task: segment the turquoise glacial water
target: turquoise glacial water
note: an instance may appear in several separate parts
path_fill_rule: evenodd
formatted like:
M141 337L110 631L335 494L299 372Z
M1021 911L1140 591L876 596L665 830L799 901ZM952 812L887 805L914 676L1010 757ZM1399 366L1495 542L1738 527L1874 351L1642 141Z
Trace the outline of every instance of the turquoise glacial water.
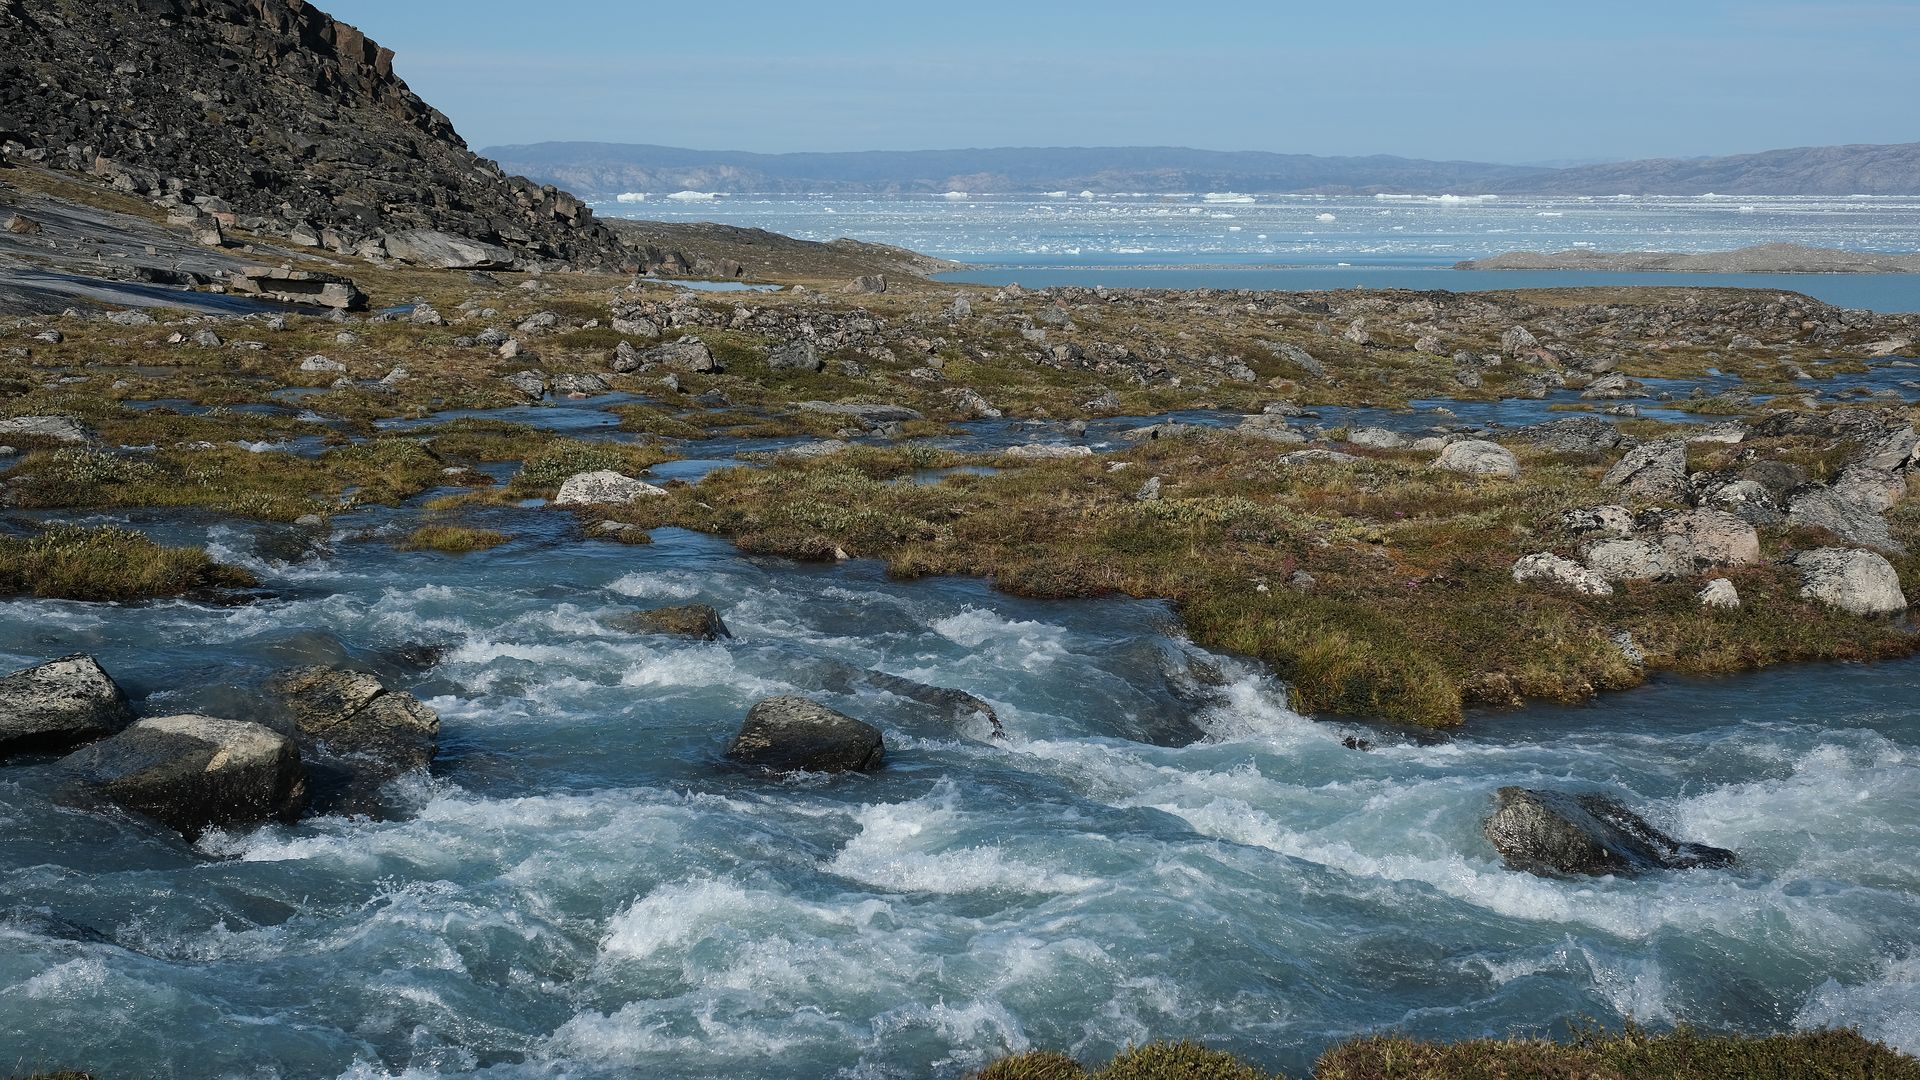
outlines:
M107 1077L953 1077L1005 1052L1049 1046L1094 1059L1146 1037L1194 1037L1298 1073L1330 1042L1386 1027L1438 1038L1560 1030L1579 1018L1756 1031L1844 1024L1920 1052L1920 663L1792 668L1716 681L1664 680L1582 706L1477 715L1461 733L1439 736L1296 715L1277 682L1253 666L1195 649L1156 602L1016 600L969 580L889 581L874 563L810 566L741 557L725 542L667 529L645 548L581 540L566 514L505 508L480 519L519 538L464 558L393 550L407 514L380 510L337 519L328 553L291 565L260 559L253 527L187 516L135 515L133 524L250 565L276 596L248 607L0 603L0 659L13 667L76 651L96 653L147 713L202 709L246 716L251 686L280 666L351 659L376 667L441 711L444 747L431 772L398 781L392 820L322 818L186 843L137 821L60 807L42 764L0 767L0 1041L12 1067L86 1066ZM1736 849L1738 868L1621 880L1548 880L1506 870L1478 832L1492 792L1505 783L1611 792L1679 836ZM807 693L884 729L890 762L874 776L768 780L726 768L719 753L753 699ZM868 669L976 693L995 704L1009 735L1001 743L858 680ZM710 645L617 632L602 620L636 606L713 602L738 636ZM444 645L439 663L419 668L402 646Z

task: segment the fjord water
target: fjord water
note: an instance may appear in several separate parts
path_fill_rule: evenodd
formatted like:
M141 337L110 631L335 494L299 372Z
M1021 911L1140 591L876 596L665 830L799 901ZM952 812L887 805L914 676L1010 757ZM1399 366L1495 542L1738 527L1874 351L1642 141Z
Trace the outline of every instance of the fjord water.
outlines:
M1190 1036L1298 1072L1329 1042L1386 1027L1438 1038L1561 1028L1579 1017L1763 1031L1848 1023L1912 1051L1920 1040L1920 664L1800 667L1713 682L1665 680L1585 706L1482 715L1448 738L1300 717L1256 667L1193 649L1155 602L1016 600L969 580L889 581L877 565L806 566L740 557L726 542L665 529L643 548L580 540L566 514L496 510L513 543L465 558L396 551L385 541L407 518L384 510L336 518L330 553L291 564L263 560L251 526L168 516L135 520L169 542L201 541L258 572L277 597L245 607L0 604L0 658L17 665L79 650L98 654L147 713L243 708L243 688L279 666L350 659L376 666L441 710L444 746L431 774L400 781L391 820L325 818L185 843L135 821L61 807L43 766L0 770L0 1039L14 1068L84 1065L106 1076L951 1077L1005 1052L1041 1045L1094 1059L1141 1038ZM1737 849L1739 868L1624 880L1549 880L1505 870L1478 832L1493 789L1505 784L1609 791L1679 836ZM769 780L725 768L718 755L752 699L803 692L882 726L890 761L874 776ZM696 601L718 605L737 637L719 644L624 634L602 620L639 606ZM868 668L981 695L1000 711L1005 741L861 682ZM415 644L447 646L437 664L420 665Z
M598 214L665 220L702 220L765 228L810 240L851 238L901 246L978 266L943 276L948 280L992 285L1310 290L1361 288L1481 290L1551 287L1654 285L1727 286L1797 291L1839 306L1888 311L1920 311L1920 276L1897 274L1735 274L1453 270L1454 262L1516 250L1542 252L1566 250L1712 252L1765 243L1792 243L1857 251L1920 252L1920 199L1905 197L1697 197L1355 196L1055 192L1050 194L738 195L649 195L645 200L595 202Z

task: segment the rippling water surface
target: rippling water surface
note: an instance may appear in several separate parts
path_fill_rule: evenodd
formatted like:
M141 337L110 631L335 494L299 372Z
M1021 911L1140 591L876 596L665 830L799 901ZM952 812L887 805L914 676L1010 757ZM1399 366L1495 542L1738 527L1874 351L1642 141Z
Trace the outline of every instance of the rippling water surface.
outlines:
M396 551L379 537L407 523L390 510L336 519L331 554L292 566L259 560L250 527L171 516L135 520L169 541L203 541L260 573L279 598L246 607L0 604L0 658L15 666L74 651L97 653L147 712L243 708L240 689L291 663L359 660L410 687L443 714L443 748L432 774L400 781L394 820L325 818L185 844L138 822L58 808L39 765L0 769L0 1045L22 1066L80 1064L108 1076L951 1077L1005 1052L1041 1045L1096 1058L1142 1038L1192 1036L1295 1071L1331 1041L1386 1026L1438 1038L1558 1028L1579 1017L1765 1031L1842 1023L1920 1051L1920 665L1804 667L1715 682L1664 681L1590 705L1480 716L1447 739L1300 717L1258 669L1192 648L1155 602L1023 602L964 579L893 583L868 562L823 568L741 558L724 542L667 529L642 548L578 540L569 516L534 509L493 511L518 540L465 558ZM1613 792L1679 835L1739 850L1738 870L1559 882L1506 871L1478 833L1492 790L1511 783ZM724 768L718 754L754 698L804 692L884 728L890 763L874 776L769 781ZM633 607L697 601L718 605L737 639L710 645L616 632L602 620ZM994 703L1010 735L1004 742L860 681L869 669L972 692ZM408 666L410 643L448 645L437 666Z

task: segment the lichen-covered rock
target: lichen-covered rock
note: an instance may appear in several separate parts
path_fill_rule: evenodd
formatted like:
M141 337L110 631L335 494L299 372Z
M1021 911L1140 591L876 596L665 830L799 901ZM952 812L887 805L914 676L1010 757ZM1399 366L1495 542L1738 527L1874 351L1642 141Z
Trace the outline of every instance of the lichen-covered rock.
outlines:
M133 720L124 692L92 656L71 655L0 677L0 760L14 754L64 752L82 744L117 733Z
M1678 439L1665 439L1644 444L1631 450L1604 475L1603 483L1651 499L1672 501L1681 499L1687 489L1686 442Z
M1848 542L1900 553L1905 551L1904 546L1894 539L1884 517L1869 506L1848 497L1846 493L1830 488L1814 488L1795 495L1789 504L1787 518L1791 524L1822 529Z
M1639 538L1610 538L1593 543L1585 551L1583 557L1586 568L1596 576L1608 582L1659 580L1675 576L1677 571L1673 558L1661 545Z
M611 470L601 470L573 475L563 482L552 501L554 506L583 505L625 505L647 498L666 495L665 489Z
M758 701L750 710L740 730L726 751L727 758L774 772L808 771L815 772L870 771L879 768L885 758L882 732L870 725L798 696L776 696Z
M825 364L812 343L804 339L795 339L784 343L772 349L767 356L766 365L769 370L814 373L824 369Z
M732 638L732 634L717 610L707 604L689 604L628 613L615 618L612 623L619 628L642 633L672 634L707 641Z
M1660 545L1672 559L1675 573L1690 574L1712 566L1754 564L1761 559L1759 536L1753 525L1733 515L1720 510L1702 509L1662 517L1657 526Z
M85 747L62 759L58 766L70 779L66 797L108 802L153 819L192 838L211 828L255 825L271 820L293 821L308 801L307 778L294 741L260 724L191 714L143 719L108 738Z
M1656 870L1719 868L1734 865L1736 854L1726 849L1675 840L1616 800L1599 794L1578 795L1506 786L1495 793L1495 809L1484 825L1484 834L1510 868L1543 875L1634 876Z
M15 438L23 436L32 436L65 443L81 443L89 441L94 437L92 431L82 423L70 417L62 416L18 416L0 420L0 438Z
M1625 538L1630 535L1634 528L1633 516L1625 507L1617 505L1607 505L1566 511L1562 516L1562 524L1569 531L1580 536Z
M1594 417L1569 417L1526 428L1519 434L1550 452L1561 453L1599 454L1612 450L1621 444L1624 437L1614 423Z
M697 337L689 335L677 341L654 347L644 354L644 360L678 370L694 373L720 373L726 370L725 365L715 357L708 346Z
M1798 553L1792 561L1802 575L1800 595L1857 615L1880 615L1900 613L1908 607L1897 573L1888 561L1877 553L1856 549L1828 547Z
M1404 449L1410 445L1411 440L1402 434L1381 427L1363 427L1352 430L1347 437L1348 442L1357 446L1378 449Z
M1480 440L1463 440L1445 445L1433 465L1442 469L1473 476L1502 477L1512 478L1521 474L1518 458L1508 449L1490 441Z
M1584 595L1605 597L1613 595L1613 588L1604 578L1576 562L1548 552L1528 554L1517 560L1512 569L1512 577L1518 584L1540 583L1567 588Z
M1706 607L1725 609L1737 608L1742 604L1736 588L1732 582L1725 578L1714 578L1695 595L1699 602Z

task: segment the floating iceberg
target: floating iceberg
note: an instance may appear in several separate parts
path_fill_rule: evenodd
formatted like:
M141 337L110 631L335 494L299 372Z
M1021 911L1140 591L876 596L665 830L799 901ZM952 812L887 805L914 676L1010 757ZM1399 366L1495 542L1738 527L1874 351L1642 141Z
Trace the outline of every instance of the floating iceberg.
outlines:
M1316 215L1316 221L1327 223L1333 222L1337 220L1336 215L1332 213L1324 212Z
M1252 204L1256 201L1255 196L1232 192L1209 192L1202 196L1203 201L1210 203Z
M617 195L616 201L622 203L634 203L645 202L648 197L646 193L640 192L625 192Z
M671 200L687 202L706 201L715 201L720 197L720 193L714 192L703 192L688 190L684 190L670 194L666 197Z
M946 199L956 201L969 199L971 196L968 192L951 190L944 193L942 197Z

